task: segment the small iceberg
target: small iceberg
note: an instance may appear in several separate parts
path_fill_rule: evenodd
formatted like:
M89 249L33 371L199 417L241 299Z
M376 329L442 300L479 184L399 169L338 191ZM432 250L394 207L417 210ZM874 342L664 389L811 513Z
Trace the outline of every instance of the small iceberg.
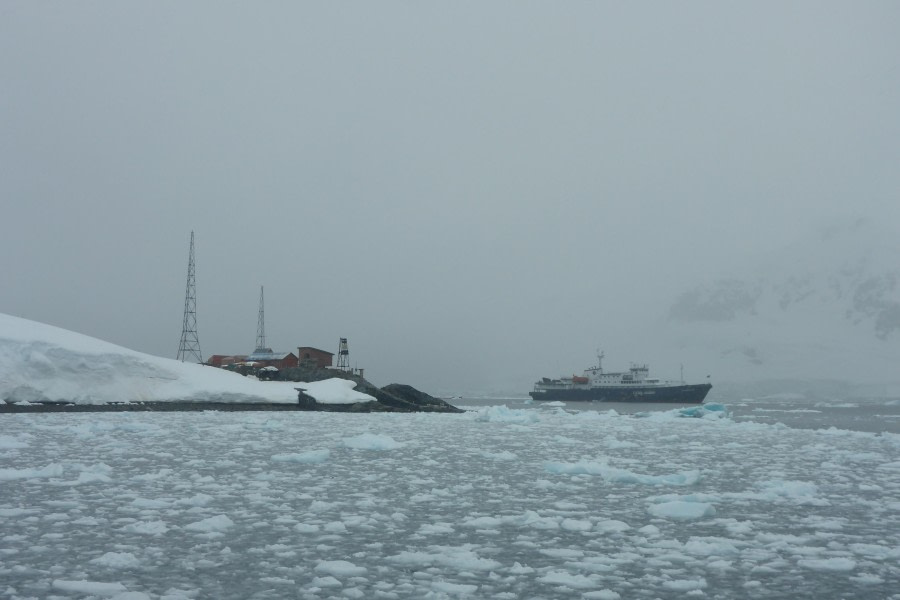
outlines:
M666 419L673 418L692 418L711 419L730 418L730 412L727 406L719 403L706 403L698 405L675 409L663 412L653 412L647 411L635 413L633 416L641 418Z

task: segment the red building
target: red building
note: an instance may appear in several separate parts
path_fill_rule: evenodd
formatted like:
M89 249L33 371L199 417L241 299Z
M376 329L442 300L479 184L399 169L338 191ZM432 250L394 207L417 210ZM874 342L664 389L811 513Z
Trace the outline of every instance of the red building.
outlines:
M298 347L298 359L301 364L306 363L313 363L316 367L321 368L331 367L333 363L333 353L311 347Z
M246 357L245 363L251 363L256 367L262 368L271 366L281 370L286 368L297 367L299 362L297 356L293 353L278 353L265 349L269 351L257 351Z

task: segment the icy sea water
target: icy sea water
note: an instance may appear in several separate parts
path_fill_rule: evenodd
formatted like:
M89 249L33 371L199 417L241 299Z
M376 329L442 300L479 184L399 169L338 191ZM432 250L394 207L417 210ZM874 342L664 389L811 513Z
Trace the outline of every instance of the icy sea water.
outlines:
M733 407L731 417L709 410L687 418L676 408L609 412L607 407L485 406L483 401L459 401L471 411L463 415L360 415L313 413L163 413L11 414L0 417L0 596L4 598L462 598L900 598L900 435L838 428L805 428L768 420L764 405ZM779 415L778 422L817 414L796 412Z
M719 403L724 402L733 420L773 424L783 424L792 428L821 429L835 428L878 433L886 432L900 434L900 398L821 398L796 394L777 394L756 398L726 399L708 399L707 402ZM679 405L659 403L613 403L567 402L562 404L566 411L603 411L614 410L621 414L668 411ZM555 407L554 403L540 404L526 397L500 399L494 398L462 399L452 401L463 407L470 408L503 404L511 408L522 408Z

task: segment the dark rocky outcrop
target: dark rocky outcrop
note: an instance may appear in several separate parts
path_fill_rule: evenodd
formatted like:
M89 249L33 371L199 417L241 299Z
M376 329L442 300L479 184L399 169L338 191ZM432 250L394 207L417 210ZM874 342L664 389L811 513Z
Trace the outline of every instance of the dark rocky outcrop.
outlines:
M435 412L454 413L465 412L442 400L431 396L408 385L398 384L390 384L382 388L377 387L362 377L354 374L334 369L320 368L313 366L302 366L281 370L280 378L287 381L308 382L320 381L336 377L356 381L356 390L374 397L375 401L363 402L352 404L319 404L311 397L299 391L299 404L302 410L311 410L337 412Z
M360 402L352 404L320 404L301 390L298 391L298 403L301 410L340 412L426 412L459 413L464 411L440 399L435 398L408 385L392 384L379 389L363 379L358 385L356 389L375 398L375 401Z
M431 396L408 385L394 383L381 388L375 396L381 403L402 408L410 405L420 412L465 412L442 400Z

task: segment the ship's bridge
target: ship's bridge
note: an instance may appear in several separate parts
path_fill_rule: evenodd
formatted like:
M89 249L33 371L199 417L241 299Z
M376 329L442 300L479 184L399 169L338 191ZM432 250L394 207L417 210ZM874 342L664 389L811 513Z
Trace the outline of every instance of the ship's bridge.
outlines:
M649 368L647 364L640 364L632 363L629 370L631 377L634 381L644 381L647 377L649 372Z

